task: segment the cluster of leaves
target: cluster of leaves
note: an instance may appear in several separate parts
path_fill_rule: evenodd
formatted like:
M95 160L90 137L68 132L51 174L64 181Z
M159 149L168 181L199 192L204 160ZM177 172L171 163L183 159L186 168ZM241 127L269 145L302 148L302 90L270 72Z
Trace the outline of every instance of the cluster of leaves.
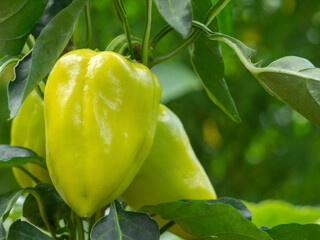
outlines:
M205 239L227 239L264 240L308 239L312 240L320 238L320 224L301 224L293 223L277 225L271 228L265 227L258 228L252 221L252 213L242 201L226 197L215 200L193 200L164 203L144 206L137 212L124 210L122 205L119 201L115 201L111 204L108 214L103 213L101 218L95 223L91 229L89 228L91 239L120 239L125 236L129 239L155 239L159 239L161 233L168 230L175 232L174 224L178 225L183 231L183 236L188 238ZM0 195L0 239L6 238L11 239L22 239L26 236L30 239L35 239L40 237L44 239L54 239L39 231L42 229L50 232L58 239L67 239L68 235L75 231L73 215L71 210L51 185L40 183L34 188L21 189ZM43 166L44 160L28 149L7 145L1 145L0 152L0 168L9 167L18 167L27 162L31 162ZM18 220L11 225L7 236L3 224L17 200L25 193L29 193L23 204L23 215L30 223ZM160 217L165 221L160 230L156 221L149 216Z

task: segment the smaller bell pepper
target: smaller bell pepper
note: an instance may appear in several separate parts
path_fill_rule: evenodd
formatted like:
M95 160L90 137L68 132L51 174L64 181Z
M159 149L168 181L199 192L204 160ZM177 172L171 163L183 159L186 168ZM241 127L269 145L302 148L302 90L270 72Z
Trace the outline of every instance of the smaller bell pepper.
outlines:
M45 129L44 116L43 101L40 95L34 89L27 98L21 107L19 112L12 122L11 131L11 145L17 146L21 146L29 149L33 151L38 155L45 158ZM32 163L27 163L22 166L41 182L48 183L50 184L51 182L48 172L45 168ZM30 187L34 187L36 183L29 175L19 168L13 167L13 172L16 179L20 186L24 188Z

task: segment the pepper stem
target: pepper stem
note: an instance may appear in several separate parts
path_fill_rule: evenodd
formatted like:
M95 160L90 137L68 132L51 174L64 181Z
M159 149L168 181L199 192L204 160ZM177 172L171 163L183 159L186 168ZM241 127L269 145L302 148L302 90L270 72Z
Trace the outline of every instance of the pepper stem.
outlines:
M171 221L169 222L163 226L160 230L160 236L162 234L174 225L176 223L173 221Z
M45 225L49 232L52 237L52 238L56 239L53 227L51 225L48 220L45 209L43 203L42 199L39 193L36 189L32 188L27 188L25 191L31 194L36 200L38 204L40 215L42 219L45 224Z
M135 59L135 56L133 51L131 37L131 33L127 17L125 10L125 9L121 0L116 0L115 3L116 8L119 15L121 19L123 26L123 30L124 28L126 38L128 50L129 50L129 54L131 55L131 59Z
M89 2L85 5L85 9L86 25L87 31L86 35L87 33L86 42L86 46L89 47L92 39L92 28L90 12L90 7L89 3L91 2L87 1Z
M143 40L142 45L142 63L147 66L148 66L149 50L149 39L151 30L152 12L152 0L146 0L146 23Z
M83 227L82 220L79 216L75 216L76 223L78 232L78 239L80 240L84 240L84 231Z

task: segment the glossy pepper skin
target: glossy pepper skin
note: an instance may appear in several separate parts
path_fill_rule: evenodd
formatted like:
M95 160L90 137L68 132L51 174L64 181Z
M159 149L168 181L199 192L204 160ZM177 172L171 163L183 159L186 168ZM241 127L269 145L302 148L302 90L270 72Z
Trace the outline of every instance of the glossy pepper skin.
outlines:
M26 99L21 107L19 112L15 118L12 123L11 132L11 145L20 146L31 149L33 151L38 155L45 158L45 133L44 118L43 101L40 95L34 90L30 94ZM34 176L42 182L51 183L51 181L47 170L37 165L30 163L28 163L22 166ZM33 187L37 184L32 178L20 169L16 168L13 168L13 172L16 179L21 187L25 188L29 187Z
M173 112L160 103L156 131L153 144L149 154L144 164L137 175L132 182L129 187L122 196L123 200L136 210L144 205L188 199L215 199L216 195L214 189L203 168L197 158L193 150L187 135L180 120Z
M158 78L144 65L130 62L120 55L112 52L97 52L86 49L70 51L57 61L49 76L45 92L44 106L45 110L46 132L47 166L55 188L70 207L81 217L89 217L98 209L120 196L126 189L141 167L152 145L155 129L161 90Z
M144 205L155 204L173 201L193 199L217 199L216 194L212 185L208 177L196 156L193 150L188 137L180 120L170 109L160 104L159 109L156 131L152 147L148 156L139 172L121 198L132 207L137 210ZM176 223L169 231L185 239L193 239L195 238L182 230ZM157 216L155 218L158 223L160 228L169 222Z

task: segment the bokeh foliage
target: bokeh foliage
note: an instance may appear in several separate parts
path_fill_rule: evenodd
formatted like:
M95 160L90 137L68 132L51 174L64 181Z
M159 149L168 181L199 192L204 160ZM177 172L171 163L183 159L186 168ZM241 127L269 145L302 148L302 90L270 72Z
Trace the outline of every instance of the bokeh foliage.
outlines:
M231 196L252 201L259 201L265 199L281 199L298 204L319 204L320 194L317 190L320 176L319 130L290 108L267 94L251 75L245 70L233 53L225 49L226 78L231 92L237 104L242 120L242 124L235 124L230 120L207 99L203 91L199 92L191 92L179 99L170 102L169 106L182 118L197 154L211 177L219 196ZM263 59L265 65L278 58L288 55L296 55L310 59L316 66L320 65L320 32L319 15L320 3L316 1L245 1L239 0L234 3L232 35L257 50L256 60Z

